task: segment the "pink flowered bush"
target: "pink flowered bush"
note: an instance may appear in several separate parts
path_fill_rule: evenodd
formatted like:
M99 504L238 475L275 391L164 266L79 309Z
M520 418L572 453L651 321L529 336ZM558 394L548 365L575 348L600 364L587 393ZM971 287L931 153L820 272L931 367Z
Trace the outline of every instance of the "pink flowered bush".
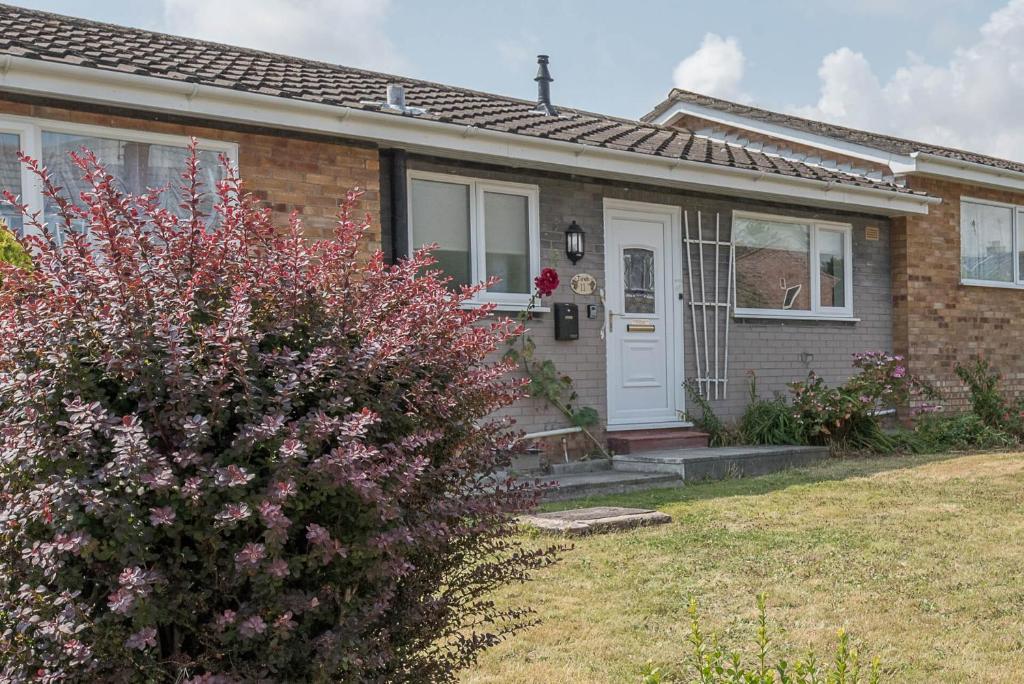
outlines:
M514 321L487 318L489 308L460 308L478 288L451 292L425 252L398 266L359 256L367 225L349 217L358 193L348 194L333 240L304 240L298 218L282 236L229 168L218 189L213 230L202 214L194 150L183 183L182 219L161 208L157 193L125 196L92 155L84 151L73 158L92 188L72 205L33 161L69 242L57 248L42 224L26 219L44 237L28 238L37 269L4 280L0 298L0 675L2 681L435 681L452 679L478 652L531 621L527 610L497 608L486 600L490 591L552 561L552 551L524 551L513 541L510 514L532 504L533 490L484 476L507 462L516 439L492 413L520 396L523 384L507 379L508 364L487 362L488 356L521 330Z
M934 400L938 395L930 386L909 374L903 356L880 351L854 353L852 365L858 371L846 383L837 387L829 387L820 376L811 371L806 381L790 383L794 413L803 429L808 442L816 444L853 442L852 446L861 446L857 441L874 438L879 432L876 414L881 409L915 406L919 412L933 408L924 401Z

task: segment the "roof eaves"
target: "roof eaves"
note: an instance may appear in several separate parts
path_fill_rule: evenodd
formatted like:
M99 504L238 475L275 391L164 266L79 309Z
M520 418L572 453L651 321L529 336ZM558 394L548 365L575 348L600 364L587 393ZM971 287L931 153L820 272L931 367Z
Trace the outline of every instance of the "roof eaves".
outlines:
M257 94L236 90L117 72L95 70L39 60L12 58L3 81L4 88L18 92L71 95L82 101L106 102L113 91L123 106L271 126L276 128L306 130L358 139L382 141L434 155L442 149L456 157L545 168L567 168L597 176L688 187L713 186L728 192L829 206L845 206L859 210L873 210L890 215L904 213L927 213L927 206L939 200L894 187L837 182L834 177L819 180L726 165L716 162L658 156L631 150L618 150L578 141L556 140L467 126L425 118Z
M857 168L848 163L842 163L835 160L813 156L787 148L781 148L775 145L765 145L761 142L747 139L712 128L707 128L693 133L697 137L702 138L714 143L741 149L748 153L757 153L769 159L778 158L793 166L798 165L848 176L861 182L872 183L888 183L900 188L906 188L906 177L880 174L874 176L867 168Z
M855 151L859 150L868 160L875 154L888 154L893 161L890 165L896 174L916 172L913 166L906 168L907 163L919 154L950 161L949 167L955 167L957 162L1024 176L1024 163L965 150L941 146L804 118L674 88L666 98L640 119L644 121L664 123L681 111L693 110L695 116L703 116L710 112L717 112L718 116L730 118L734 125L768 129L775 135L785 135L783 130L806 137L806 142L813 145L844 143Z
M655 116L655 122L662 125L670 125L678 116L689 115L709 121L717 125L739 128L769 137L806 145L841 156L850 156L889 166L895 174L911 173L914 169L913 158L909 155L898 154L888 150L807 131L773 122L764 121L728 111L724 111L710 106L678 100Z

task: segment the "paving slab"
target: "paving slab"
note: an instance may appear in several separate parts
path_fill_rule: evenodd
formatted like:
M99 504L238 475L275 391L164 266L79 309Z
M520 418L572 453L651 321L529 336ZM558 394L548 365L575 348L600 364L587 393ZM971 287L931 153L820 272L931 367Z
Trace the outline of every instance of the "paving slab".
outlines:
M644 526L669 523L672 519L669 515L655 510L647 509L615 507L592 507L586 508L519 516L519 522L536 528L544 532L569 536L576 536L597 533L617 531Z

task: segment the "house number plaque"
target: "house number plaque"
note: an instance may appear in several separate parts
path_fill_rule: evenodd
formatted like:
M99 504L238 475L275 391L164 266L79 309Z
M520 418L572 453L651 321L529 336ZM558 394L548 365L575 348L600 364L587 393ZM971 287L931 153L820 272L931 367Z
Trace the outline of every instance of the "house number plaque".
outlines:
M574 293L578 295L590 295L595 292L597 285L596 279L592 275L585 273L581 273L573 276L570 282L571 288Z

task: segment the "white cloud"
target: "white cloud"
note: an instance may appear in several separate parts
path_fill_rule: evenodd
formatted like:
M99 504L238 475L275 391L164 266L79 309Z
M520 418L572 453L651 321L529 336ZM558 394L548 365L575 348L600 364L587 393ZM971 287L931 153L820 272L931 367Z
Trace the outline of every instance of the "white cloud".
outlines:
M684 59L675 67L673 75L674 83L677 87L713 96L742 101L747 99L740 88L744 72L745 58L736 39L732 37L723 38L715 33L707 33L704 37L700 48Z
M1004 7L994 12L967 47L956 49L946 64L929 64L913 54L887 79L879 79L864 54L843 47L826 56L818 70L821 86L819 99L814 105L792 108L799 115L881 132L886 132L931 143L960 147L997 156L1024 160L1024 0L1013 0Z
M407 65L385 32L383 25L390 8L390 0L164 0L165 31L198 38L347 65L389 71L402 71Z
M506 38L495 42L495 47L502 65L511 72L528 73L532 67L536 67L536 55L543 52L539 37L535 34L523 31L516 37Z

